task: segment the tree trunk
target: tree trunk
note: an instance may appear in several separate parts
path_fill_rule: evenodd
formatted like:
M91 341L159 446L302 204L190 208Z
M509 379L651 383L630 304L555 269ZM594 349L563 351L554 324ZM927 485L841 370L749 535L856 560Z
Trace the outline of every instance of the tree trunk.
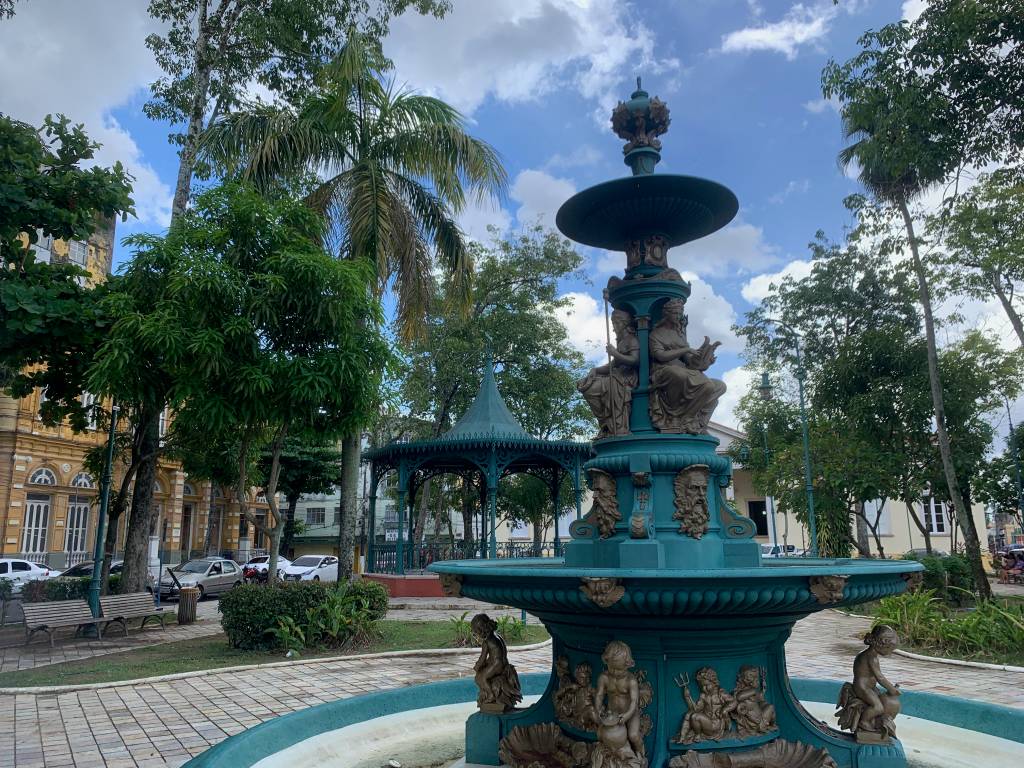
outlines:
M277 581L278 562L281 538L284 527L282 522L277 500L277 491L281 469L280 458L288 431L289 425L287 420L279 429L271 446L271 465L265 489L268 506L268 523L273 523L273 527L263 531L269 533L270 540L267 584L271 585ZM246 505L245 510L247 519L254 523L250 515Z
M463 541L464 550L462 556L465 557L470 557L473 550L473 542L474 538L473 529L474 503L474 490L473 485L468 478L463 477L461 491L461 510L464 530Z
M158 510L152 502L159 452L159 419L162 408L144 408L139 410L140 427L143 431L139 444L141 455L132 492L132 504L128 521L121 586L122 593L144 592L147 584L149 540L150 531L154 529Z
M132 480L137 470L137 463L133 462L126 470L112 505L108 508L108 512L104 539L101 569L101 595L109 595L109 582L110 570L116 547L116 540L119 522L127 506L127 502Z
M355 538L357 511L357 496L359 476L361 436L357 430L355 433L345 435L342 440L342 474L339 529L339 568L338 581L347 583L353 574L353 551Z
M908 496L903 499L910 518L921 533L924 539L926 552L930 556L933 552L930 534L927 527L918 516L912 502Z
M207 18L207 0L200 0L197 11L197 33L193 71L193 96L185 140L180 152L179 164L171 213L172 217L172 224L184 213L187 206L192 175L200 136L203 131L211 76L211 67L207 60L208 39Z
M997 296L1017 335L1022 347L1024 347L1024 323L1016 309L1008 296L998 274L992 274L989 279L994 291Z
M295 514L299 497L296 493L287 497L287 505L283 533L278 550L280 556L287 557L293 545L295 522Z
M424 538L425 525L427 517L427 513L430 506L430 499L432 483L432 478L428 477L423 483L420 490L419 505L415 521L415 525L411 544L416 547Z
M905 199L900 198L898 204L907 232L925 325L929 379L934 411L939 452L948 489L958 523L964 535L966 552L977 585L978 595L983 600L992 596L981 558L980 543L969 512L965 507L956 474L949 436L946 428L943 393L938 363L938 355L928 278L920 254L912 218Z
M865 505L863 501L857 502L859 509L855 514L856 543L856 547L863 557L872 558L870 546L869 533L869 528L866 517Z
M544 518L542 513L532 525L533 531L533 554L536 558L541 556L541 550L543 542L544 526Z
M876 512L875 519L873 524L868 520L867 523L876 544L878 557L885 560L886 557L880 534L878 530L880 523L881 514L887 500L883 500Z

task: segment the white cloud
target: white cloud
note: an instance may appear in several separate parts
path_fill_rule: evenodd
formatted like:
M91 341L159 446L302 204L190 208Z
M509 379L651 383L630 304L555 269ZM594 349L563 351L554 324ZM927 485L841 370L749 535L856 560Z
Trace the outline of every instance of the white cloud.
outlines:
M549 169L583 167L597 165L607 161L607 153L603 154L588 143L575 147L572 152L565 155L557 153L550 158L544 167Z
M678 70L678 61L656 55L654 33L636 18L627 5L616 0L489 0L485 2L459 2L442 21L409 13L394 21L384 50L396 65L396 71L414 87L439 96L466 113L471 113L488 97L511 103L537 100L566 87L597 103L603 114L622 96L623 84L636 71L654 74Z
M721 275L737 272L741 274L762 271L777 264L781 257L777 247L765 241L762 228L748 223L734 223L704 238L672 249L669 256L670 264L681 271L688 270L701 275Z
M557 311L558 318L566 328L569 341L592 363L601 363L606 357L605 347L607 342L603 302L585 292L571 292L561 297L570 299L571 306Z
M135 178L134 193L139 219L147 223L168 224L171 191L145 159L133 138L110 114L111 110L131 100L158 75L151 53L145 47L144 38L155 29L142 3L126 3L115 12L99 9L99 3L76 0L52 0L44 3L21 3L14 17L0 24L0 92L3 96L2 110L15 118L38 125L46 114L65 113L71 121L83 123L91 139L103 145L94 158L97 164L110 165L119 159Z
M832 21L838 12L836 6L830 2L808 7L799 3L793 6L780 21L766 23L753 27L748 27L728 33L722 37L721 51L725 53L756 51L770 51L780 53L790 60L794 59L802 46L819 42L827 35Z
M464 233L470 238L488 244L492 238L487 227L495 227L500 234L506 232L511 224L511 216L500 204L493 200L479 201L471 198L459 216L459 224Z
M840 105L838 100L834 98L826 99L822 97L817 99L808 101L803 104L805 110L813 114L822 114L828 109L838 114L840 110Z
M777 272L761 274L746 282L741 289L741 296L752 304L756 304L772 293L772 286L780 284L784 278L789 277L799 281L809 276L812 270L813 261L794 260Z
M686 313L688 318L687 339L692 346L699 346L706 335L712 342L718 341L722 344L720 352L741 352L742 344L731 328L738 321L735 310L728 300L716 293L713 287L692 272L685 272L681 275L691 284L691 294L686 303Z
M769 203L776 204L781 204L792 195L799 194L805 194L809 191L811 184L810 179L805 178L797 180L790 180L782 190L768 198Z
M576 190L574 183L567 179L555 177L543 171L528 168L517 175L510 190L510 197L520 205L516 212L516 218L520 226L532 226L539 222L542 226L553 228L556 211Z
M740 400L749 390L755 378L755 374L744 367L737 367L728 370L721 376L727 387L727 391L720 400L712 417L715 422L740 430L740 422L735 412Z
M902 18L912 22L916 20L924 11L927 8L928 0L904 0L901 11Z

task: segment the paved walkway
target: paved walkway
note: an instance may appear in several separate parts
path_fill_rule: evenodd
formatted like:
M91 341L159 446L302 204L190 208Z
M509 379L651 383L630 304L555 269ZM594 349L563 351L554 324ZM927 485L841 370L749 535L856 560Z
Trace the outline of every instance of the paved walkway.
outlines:
M211 672L183 679L56 694L0 695L0 768L146 768L150 766L177 766L221 740L269 718L316 704L364 693L471 674L475 652L460 655L430 655L320 662L313 660L289 666L220 673ZM868 621L829 611L801 621L787 647L788 665L793 676L834 678L847 677ZM907 689L952 693L1024 709L1024 674L964 668L894 657L886 661L887 674ZM550 670L550 647L529 651L512 651L513 661L522 673Z

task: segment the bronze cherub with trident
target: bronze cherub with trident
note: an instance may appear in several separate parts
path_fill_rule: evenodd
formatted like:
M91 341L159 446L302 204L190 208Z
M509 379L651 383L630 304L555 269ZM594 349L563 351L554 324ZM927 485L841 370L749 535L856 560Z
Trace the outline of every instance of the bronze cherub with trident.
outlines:
M689 690L690 678L685 672L675 678L676 684L681 688L687 707L676 742L687 744L706 741L718 741L724 738L731 727L731 719L736 709L737 704L734 698L720 686L717 674L711 667L703 667L696 672L696 679L700 693L699 698L695 702Z

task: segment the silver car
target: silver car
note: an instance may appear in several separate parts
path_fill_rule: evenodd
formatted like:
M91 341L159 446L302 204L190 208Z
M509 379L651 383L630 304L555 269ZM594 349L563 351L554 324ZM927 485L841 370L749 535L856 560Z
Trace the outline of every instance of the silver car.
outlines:
M241 569L233 560L217 557L208 557L188 561L166 570L161 576L159 586L161 598L177 597L181 588L194 587L199 588L199 599L211 595L223 593L242 583L243 578Z

